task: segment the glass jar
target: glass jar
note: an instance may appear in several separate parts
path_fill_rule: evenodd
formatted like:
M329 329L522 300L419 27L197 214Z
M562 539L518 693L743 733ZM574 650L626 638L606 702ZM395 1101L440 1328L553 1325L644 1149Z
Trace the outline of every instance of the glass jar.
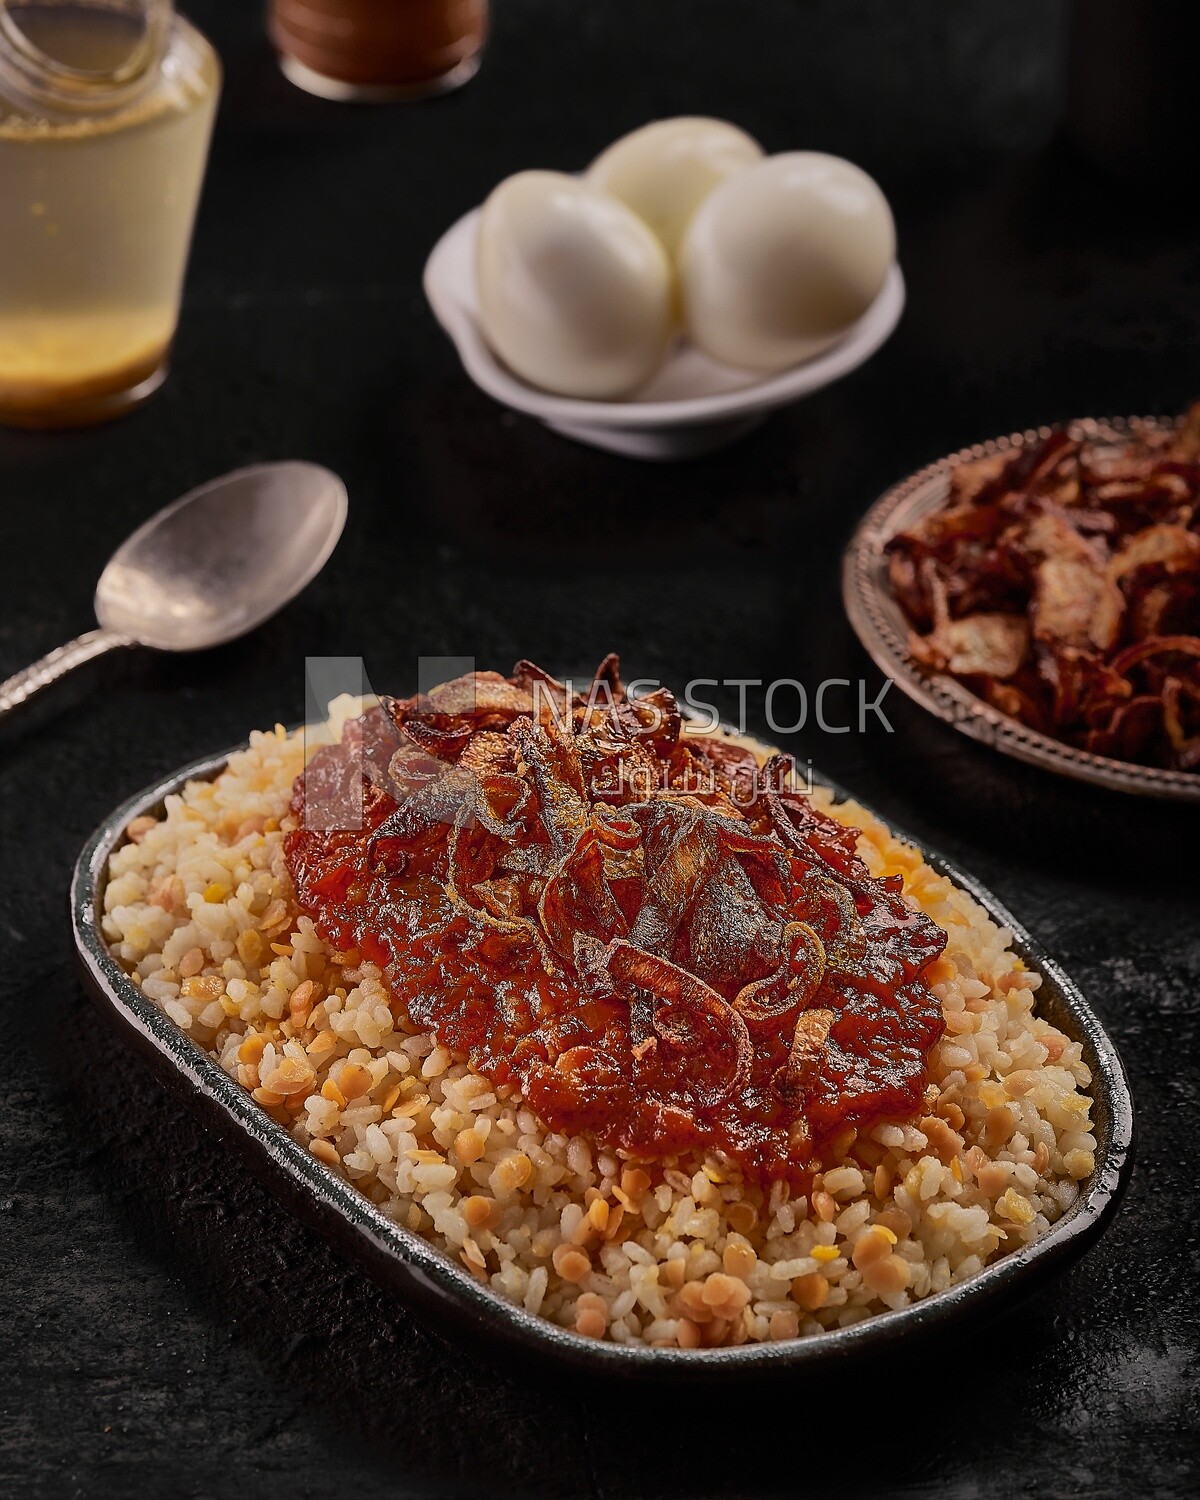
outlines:
M0 0L0 422L30 426L71 426L102 420L136 406L162 384L178 316L184 273L220 81L219 61L209 43L174 11L171 0Z
M412 99L448 91L468 81L478 69L488 22L488 0L270 0L269 26L284 74L297 86L327 99L373 102Z

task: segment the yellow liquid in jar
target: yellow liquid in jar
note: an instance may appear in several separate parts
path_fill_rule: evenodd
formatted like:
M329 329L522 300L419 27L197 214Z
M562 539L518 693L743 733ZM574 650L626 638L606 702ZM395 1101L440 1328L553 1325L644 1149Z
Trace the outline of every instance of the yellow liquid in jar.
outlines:
M208 43L178 20L167 66L133 101L109 113L41 115L0 103L0 420L31 424L94 419L129 405L162 368L174 333L191 230L203 173L219 81L219 65ZM138 36L125 15L84 5L35 6L10 6L22 29L45 51L76 68L105 69L129 53Z

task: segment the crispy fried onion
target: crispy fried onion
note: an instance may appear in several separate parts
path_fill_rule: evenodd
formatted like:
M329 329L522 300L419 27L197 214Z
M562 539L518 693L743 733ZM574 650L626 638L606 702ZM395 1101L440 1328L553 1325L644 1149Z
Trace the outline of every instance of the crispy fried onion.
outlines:
M544 728L523 717L513 724L510 734L517 748L522 769L529 774L537 797L541 820L552 848L558 856L565 855L587 823L588 809L578 753L571 738L556 723Z
M1027 621L1020 615L979 612L954 620L949 613L946 588L929 559L924 559L921 566L927 577L926 583L933 605L935 628L926 636L913 633L910 638L910 651L915 660L934 670L960 675L987 675L1001 679L1012 676L1020 667L1028 649L1030 633Z
M373 833L368 846L369 855L379 853L388 842L412 843L450 826L466 826L475 821L500 838L515 838L522 830L525 813L530 801L530 789L518 776L504 773L480 773L467 766L455 765L446 768L440 776L417 787Z
M816 1075L826 1047L835 1015L831 1009L815 1008L804 1012L797 1019L787 1063L775 1080L775 1086L781 1094L799 1100L803 1099Z
M446 896L455 910L476 925L475 941L480 940L486 931L532 944L547 974L556 974L559 969L537 924L527 917L514 913L510 905L507 911L497 912L496 882L479 882L471 867L464 833L471 815L469 805L464 804L449 838L445 888ZM482 905L473 904L462 887L464 882L472 892L479 892ZM480 893L481 883L488 888Z
M776 1021L793 1009L809 1005L818 992L826 972L826 953L821 939L809 925L803 922L790 922L783 926L782 940L785 945L785 957L775 972L745 986L734 999L733 1006L751 1025Z
M537 914L550 946L567 961L574 961L576 936L581 932L597 935L606 941L628 931L625 917L614 897L606 876L604 849L596 829L592 827L582 831L571 850L556 865L546 882L537 905Z
M754 1051L744 1016L707 983L659 954L650 953L621 938L604 945L580 935L577 960L580 975L593 993L622 996L632 1004L646 996L650 1002L654 1036L670 1047L709 1058L715 1050L725 1061L725 1072L715 1077L702 1076L691 1083L698 1106L711 1110L728 1098L747 1079Z
M1033 728L1092 753L1188 772L1200 768L1200 663L1190 643L1200 642L1200 409L1197 402L1175 429L1134 423L1129 435L1072 436L1060 430L1017 452L960 464L950 474L948 503L896 536L887 546L891 588L910 625L909 653L922 667L956 676L994 706Z

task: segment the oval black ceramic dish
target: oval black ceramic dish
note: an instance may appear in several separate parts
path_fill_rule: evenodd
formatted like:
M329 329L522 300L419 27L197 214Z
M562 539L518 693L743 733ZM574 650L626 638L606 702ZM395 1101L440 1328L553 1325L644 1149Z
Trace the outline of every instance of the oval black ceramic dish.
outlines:
M508 1303L419 1236L393 1223L345 1180L323 1165L260 1109L250 1096L136 987L109 952L99 926L108 862L132 818L162 812L164 798L191 780L215 778L225 766L229 752L192 763L116 808L88 840L74 870L71 892L73 930L83 978L92 998L164 1084L173 1088L201 1120L229 1140L249 1169L293 1211L365 1268L371 1276L449 1332L497 1340L598 1373L694 1378L811 1368L859 1354L879 1353L1031 1290L1094 1243L1115 1211L1132 1163L1133 1115L1127 1080L1117 1052L1078 989L987 891L944 859L925 851L930 864L980 901L994 920L1014 931L1013 951L1044 976L1038 995L1038 1012L1082 1045L1095 1099L1096 1169L1074 1206L1037 1242L986 1268L972 1279L897 1311L814 1337L704 1351L651 1348L590 1340Z

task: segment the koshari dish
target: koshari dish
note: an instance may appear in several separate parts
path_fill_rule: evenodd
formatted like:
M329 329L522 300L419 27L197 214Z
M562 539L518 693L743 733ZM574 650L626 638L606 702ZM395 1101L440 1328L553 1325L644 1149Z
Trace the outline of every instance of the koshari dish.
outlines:
M103 930L133 979L321 1162L346 1176L392 1220L425 1236L501 1296L584 1335L685 1349L790 1338L834 1329L940 1291L1043 1233L1075 1200L1095 1153L1082 1048L1035 1014L1038 980L1008 950L1010 935L863 809L789 787L784 760L734 736L686 733L669 692L629 699L611 657L581 695L524 662L507 678L481 672L417 698L339 710L306 767L303 735L258 734L213 783L191 783L160 819L137 819L110 865Z
M783 786L788 763L776 756L761 770L751 751L711 739L682 740L680 715L668 693L630 701L610 657L583 700L524 662L509 680L486 672L439 688L424 699L388 700L345 729L340 745L319 750L296 788L285 855L300 906L334 947L354 948L383 967L390 991L409 1014L496 1084L515 1084L546 1125L645 1157L716 1147L754 1176L800 1175L840 1129L913 1113L922 1102L928 1051L943 1029L940 1005L923 978L946 944L943 932L903 900L899 876L873 880L854 852L854 835ZM321 823L361 820L355 833L312 831L303 825L315 802Z
M951 475L949 503L889 543L890 579L894 593L911 626L910 652L919 665L957 677L998 709L1033 728L1096 755L1184 772L1200 771L1200 402L1172 429L1136 424L1127 438L1075 437L1059 430L1029 448L958 465Z

